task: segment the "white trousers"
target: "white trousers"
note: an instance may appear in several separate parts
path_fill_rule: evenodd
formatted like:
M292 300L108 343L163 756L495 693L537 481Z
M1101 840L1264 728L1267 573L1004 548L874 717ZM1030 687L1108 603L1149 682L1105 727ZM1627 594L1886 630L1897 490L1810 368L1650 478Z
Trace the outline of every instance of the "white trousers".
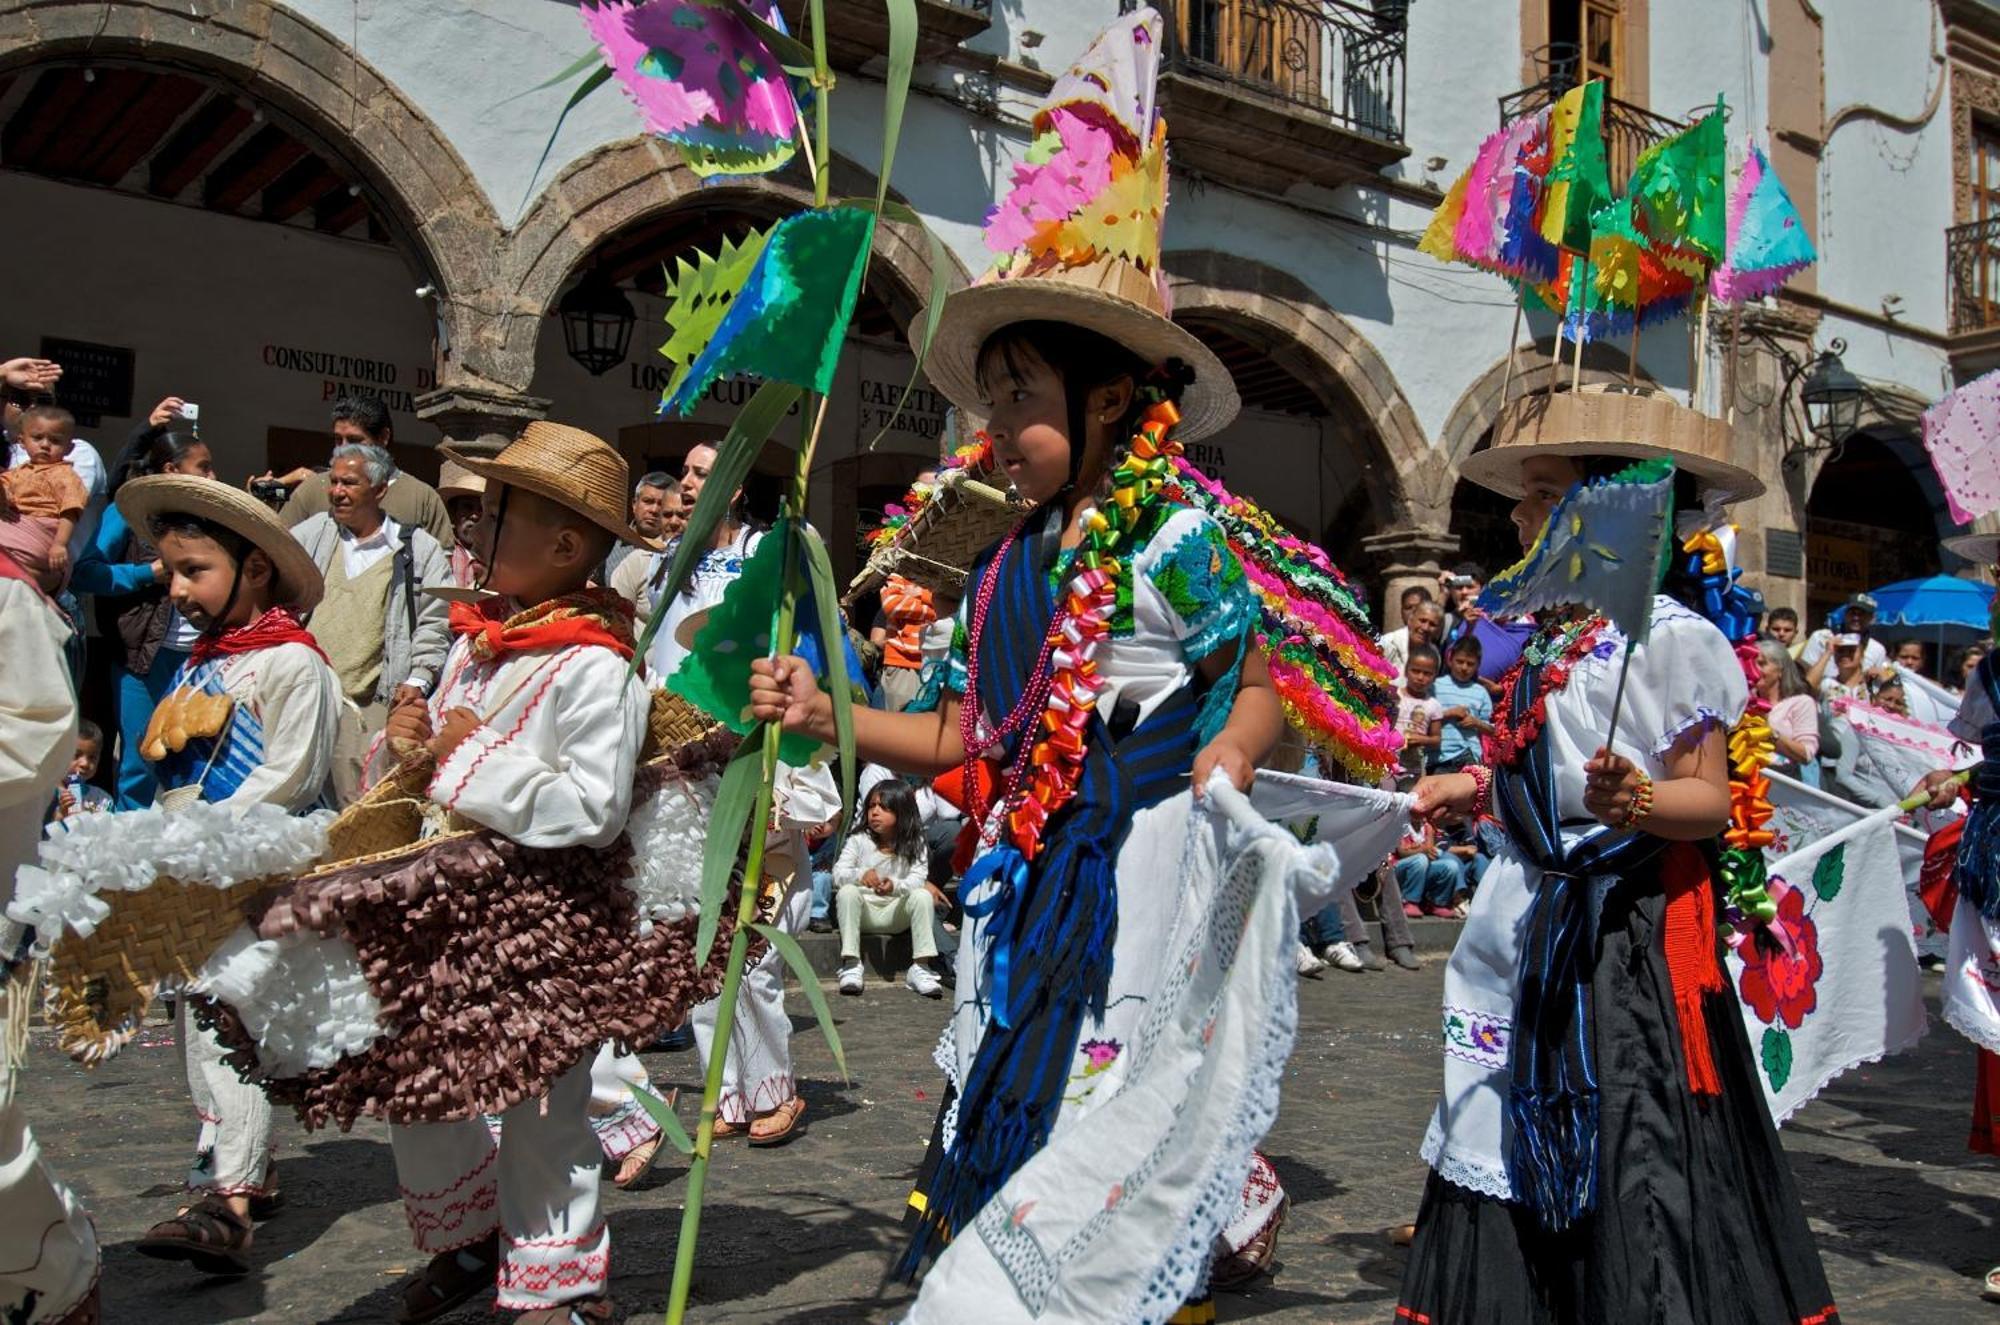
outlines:
M767 948L762 958L744 971L724 1069L717 1117L732 1124L745 1125L753 1115L773 1110L797 1094L789 1046L791 1025L784 1008L784 963L774 948ZM779 907L775 922L780 931L796 934L804 925L810 905L809 888L792 886ZM696 1006L691 1018L704 1069L712 1055L719 999Z
M635 1055L620 1053L609 1043L601 1045L590 1066L591 1091L589 1105L590 1124L606 1158L616 1163L643 1144L661 1137L659 1127L635 1098L634 1089L652 1090L644 1063Z
M503 1310L526 1311L607 1292L610 1242L598 1202L602 1153L587 1116L592 1089L591 1063L578 1063L556 1081L546 1097L519 1104L502 1115L499 1143L480 1119L389 1128L401 1195L417 1250L432 1255L472 1245L498 1228L502 1254L496 1305Z
M209 1191L224 1195L264 1195L273 1188L268 1182L273 1154L273 1114L269 1100L261 1088L244 1082L224 1060L226 1049L214 1034L199 1027L189 1015L184 997L176 1003L177 1032L183 1045L190 1093L200 1123L195 1158L186 1182L189 1191Z
M24 963L0 991L0 1024L7 1026L6 1043L0 1045L0 1304L0 1319L37 1325L61 1319L83 1300L98 1277L99 1251L93 1228L79 1200L45 1165L18 1096L20 1062L33 1003L33 967Z

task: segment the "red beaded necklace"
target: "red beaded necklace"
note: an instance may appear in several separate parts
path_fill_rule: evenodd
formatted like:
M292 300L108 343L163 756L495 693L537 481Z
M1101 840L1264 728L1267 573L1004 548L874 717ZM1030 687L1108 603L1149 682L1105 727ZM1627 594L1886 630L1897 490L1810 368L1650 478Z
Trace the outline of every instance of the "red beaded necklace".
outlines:
M1545 628L1529 641L1521 656L1501 678L1492 731L1483 741L1488 768L1515 767L1538 738L1546 722L1548 697L1564 689L1577 662L1594 651L1607 625L1603 617L1594 614L1578 621ZM1528 712L1516 719L1512 711L1519 680L1528 666L1541 668L1540 682Z

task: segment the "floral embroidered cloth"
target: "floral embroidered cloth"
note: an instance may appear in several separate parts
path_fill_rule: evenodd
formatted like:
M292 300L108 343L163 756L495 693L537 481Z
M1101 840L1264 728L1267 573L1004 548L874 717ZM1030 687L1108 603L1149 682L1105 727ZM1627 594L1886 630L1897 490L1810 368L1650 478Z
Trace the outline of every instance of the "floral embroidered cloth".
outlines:
M1279 1086L1296 1028L1296 977L1291 963L1299 914L1322 906L1380 862L1407 821L1407 796L1262 772L1248 799L1217 778L1199 805L1187 791L1138 814L1119 858L1119 925L1106 1013L1080 1034L1062 1110L1047 1145L1022 1166L935 1263L907 1320L914 1325L975 1320L987 1325L1164 1321L1199 1284L1215 1237L1237 1215L1254 1147L1275 1118ZM982 1023L979 962L963 961L953 1017L937 1052L955 1082L976 1050ZM1278 824L1317 820L1313 846Z

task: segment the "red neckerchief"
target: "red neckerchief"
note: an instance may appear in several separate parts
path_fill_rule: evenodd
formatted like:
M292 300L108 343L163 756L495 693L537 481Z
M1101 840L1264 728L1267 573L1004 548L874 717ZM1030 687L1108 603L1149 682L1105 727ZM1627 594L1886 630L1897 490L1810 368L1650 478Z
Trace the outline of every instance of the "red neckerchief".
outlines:
M488 599L478 604L451 603L449 617L452 633L468 638L474 658L490 663L515 653L580 645L607 647L628 660L634 655L633 608L629 601L611 589L598 587L559 596L505 618L502 599Z
M269 608L249 624L212 635L205 633L196 640L190 655L193 662L198 664L214 657L252 652L288 643L304 644L324 661L328 658L317 641L304 627L297 613L287 606Z

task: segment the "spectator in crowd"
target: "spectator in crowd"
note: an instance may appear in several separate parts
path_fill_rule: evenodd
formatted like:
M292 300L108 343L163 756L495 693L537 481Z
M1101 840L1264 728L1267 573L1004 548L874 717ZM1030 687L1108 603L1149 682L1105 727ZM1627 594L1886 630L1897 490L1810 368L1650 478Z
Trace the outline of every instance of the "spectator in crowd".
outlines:
M21 363L34 366L12 376L45 384L32 387L16 387L11 381L0 392L0 427L8 437L7 467L14 470L31 462L21 434L22 415L34 405L56 403L50 393L63 372L58 364L44 360L15 360L1 370ZM84 509L67 543L71 564L81 560L94 535L107 501L108 485L107 469L100 454L89 440L72 435L65 461L83 483L87 494ZM81 622L73 598L62 605L80 632Z
M1478 676L1483 648L1477 636L1466 634L1449 646L1446 675L1437 678L1431 691L1441 708L1439 742L1432 756L1431 772L1457 772L1469 763L1483 763L1483 737L1492 732L1493 698Z
M1439 655L1435 645L1427 643L1413 643L1398 693L1398 726L1404 737L1400 783L1406 788L1423 775L1426 761L1439 746L1443 706L1432 692L1439 670ZM1435 605L1426 604L1422 607L1435 614Z
M1783 643L1772 638L1759 642L1758 677L1754 694L1770 705L1767 717L1779 762L1773 768L1817 787L1820 783L1817 761L1820 747L1818 702Z
M657 541L666 539L666 517L670 493L677 502L679 483L674 477L663 471L650 471L640 478L634 488L631 503L631 524L640 532ZM605 561L604 583L617 587L615 577L619 568L634 552L641 551L634 544L616 543Z
M655 602L673 560L673 547L649 555L641 591L645 598L633 597L636 606L649 616L654 611L664 611L667 617L656 634L647 658L648 666L658 678L669 678L691 649L679 639L679 626L690 617L716 606L729 583L736 579L762 539L763 531L751 525L742 511L742 489L737 488L680 594L668 605ZM684 461L681 488L682 505L691 513L712 471L718 452L713 445L702 443L691 448Z
M441 546L450 546L454 538L448 509L437 491L412 475L398 472L392 466L390 482L381 501L382 509L402 527L421 527ZM350 394L337 397L330 410L335 445L370 445L387 453L393 442L393 424L387 407L377 396ZM297 469L278 480L294 489L279 515L287 526L296 527L314 515L327 514L331 511L330 486L331 470ZM267 471L262 480L275 478Z
M98 769L103 745L103 731L90 720L79 720L73 755L64 779L52 803L47 817L51 821L59 821L77 814L106 812L112 809L112 797L92 782Z
M1907 639L1896 643L1892 657L1894 665L1907 669L1921 678L1928 675L1926 646L1919 640Z
M942 982L929 964L936 959L935 900L926 884L930 858L914 793L908 784L892 777L875 785L863 803L863 831L851 835L834 869L835 905L839 921L842 963L837 975L840 993L858 995L864 988L859 939L863 932L889 934L911 932L913 958L905 980L912 991L932 999L942 996Z
M1860 642L1859 665L1866 674L1878 674L1888 665L1888 654L1882 642L1871 635L1876 609L1875 599L1864 593L1856 593L1842 606L1838 632L1831 626L1814 632L1796 657L1810 686L1820 687L1831 665L1831 646L1837 638L1857 637Z
M1450 906L1451 913L1459 919L1465 916L1470 898L1476 891L1491 858L1480 845L1479 824L1471 817L1455 815L1441 821L1438 836L1442 855L1450 857L1457 865L1459 876L1456 892Z
M307 622L339 678L345 699L332 762L332 787L337 803L345 805L359 795L368 753L395 705L421 703L431 690L450 643L447 603L421 590L452 584L450 556L425 528L401 523L386 513L383 503L396 478L394 463L381 447L345 442L334 449L327 485L330 512L309 517L291 530L326 580L324 595Z
M887 576L879 592L881 609L870 632L870 642L880 650L879 684L883 709L900 713L917 697L923 658L923 632L939 617L931 589L895 573Z
M1828 653L1805 676L1808 685L1814 687L1824 703L1838 699L1867 699L1868 673L1864 666L1866 640L1858 634L1843 633L1834 637Z
M0 473L0 545L23 567L36 576L44 591L54 596L68 584L71 563L70 544L91 498L88 486L68 461L76 421L68 410L51 404L36 404L20 413L14 444L24 449L28 463Z
M1399 601L1399 619L1401 623L1396 629L1385 633L1379 639L1380 651L1399 677L1407 657L1411 633L1412 618L1418 606L1432 601L1431 591L1421 583L1404 588Z
M199 633L167 600L165 568L144 532L132 529L114 504L110 504L71 579L76 591L94 596L100 635L114 642L120 658L117 699L119 746L114 802L121 812L151 805L156 789L154 773L138 750L155 706L166 694ZM181 421L179 397L170 396L162 400L134 432L111 472L111 496L130 479L155 474L176 474L215 479L209 447Z
M665 490L661 521L662 531L660 536L665 543L671 543L681 537L687 523L688 507L683 499L680 486L674 483Z
M1797 611L1788 607L1779 607L1771 610L1766 616L1763 633L1765 637L1783 646L1795 660L1803 646L1803 641L1799 639L1799 624Z
M1475 605L1484 585L1485 575L1483 569L1474 562L1462 562L1440 575L1440 601L1445 610L1444 630L1441 638L1448 641L1457 638L1471 622L1484 614Z
M1955 655L1946 680L1954 689L1962 691L1972 684L1974 672L1988 651L1988 645L1983 642L1976 642L1965 647Z
M1454 917L1453 904L1460 886L1463 868L1458 857L1446 851L1433 825L1427 824L1406 834L1395 852L1395 877L1404 902L1404 915L1410 918L1425 916L1444 918Z
M1901 716L1908 716L1907 692L1900 673L1891 672L1886 674L1869 676L1867 680L1868 702L1884 711Z
M486 481L452 460L444 460L441 465L437 491L446 504L451 523L453 539L450 548L451 585L460 588L475 588L484 580L485 568L474 555L472 534L480 518Z

